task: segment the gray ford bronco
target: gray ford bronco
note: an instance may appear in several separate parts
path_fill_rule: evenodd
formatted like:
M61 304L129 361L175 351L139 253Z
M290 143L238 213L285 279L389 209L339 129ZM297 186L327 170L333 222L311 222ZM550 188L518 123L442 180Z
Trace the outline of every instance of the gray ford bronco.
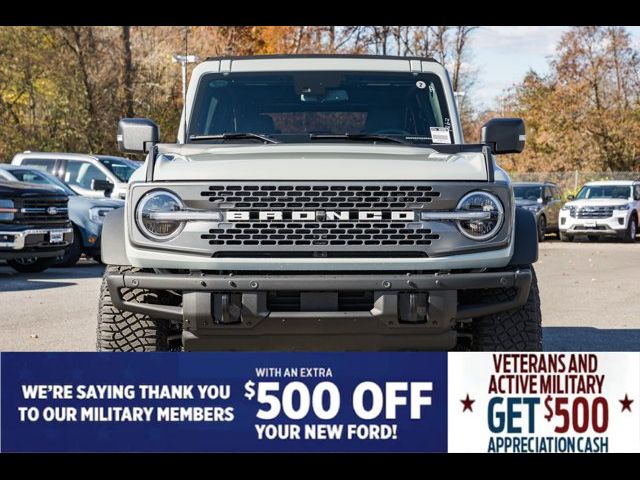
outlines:
M193 69L176 144L159 143L158 127L148 119L121 119L118 128L118 145L124 153L147 153L146 164L131 177L125 208L109 213L103 227L102 257L107 266L100 294L96 347L103 351L204 350L540 350L542 345L540 304L533 264L537 259L536 223L531 212L516 207L509 177L495 162L495 155L523 151L525 136L521 119L493 119L482 128L482 144L465 144L449 76L441 64L429 59L400 57L313 55L210 58Z

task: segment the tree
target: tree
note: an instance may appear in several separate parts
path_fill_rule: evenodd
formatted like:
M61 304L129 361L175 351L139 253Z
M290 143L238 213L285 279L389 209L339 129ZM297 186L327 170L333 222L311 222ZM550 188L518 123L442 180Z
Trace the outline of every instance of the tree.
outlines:
M632 46L629 34L623 27L574 27L562 36L550 65L550 73L543 77L531 71L505 98L509 113L523 117L527 125L527 146L524 153L517 158L515 167L520 170L625 170L638 169L635 153L640 145L639 100L639 75L640 57Z
M14 154L25 149L34 150L103 153L116 153L115 130L119 118L137 115L151 118L159 124L162 141L175 141L182 106L180 66L171 62L172 54L184 51L186 42L190 53L200 56L311 53L343 53L429 56L441 60L451 70L454 88L469 90L474 74L465 64L473 27L429 26L274 26L158 27L122 26L117 27L59 26L55 27L0 27L0 161L9 161ZM460 104L464 122L473 116L469 93ZM624 52L624 45L620 44L619 51Z

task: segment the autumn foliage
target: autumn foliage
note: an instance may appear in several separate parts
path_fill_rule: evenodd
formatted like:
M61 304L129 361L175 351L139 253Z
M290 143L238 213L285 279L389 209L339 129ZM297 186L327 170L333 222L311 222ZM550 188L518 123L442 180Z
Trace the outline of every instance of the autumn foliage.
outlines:
M118 119L124 116L142 116L151 118L159 124L163 141L174 141L182 103L179 65L172 62L172 54L187 51L200 56L305 53L350 53L423 56L435 58L449 69L454 89L466 93L458 98L466 140L477 141L481 123L493 116L522 116L527 123L527 146L525 153L502 160L506 167L516 171L583 170L638 170L637 153L640 141L640 57L624 27L574 27L563 36L552 59L547 76L530 72L489 111L475 112L473 94L475 78L473 56L473 26L238 26L216 27L139 27L133 26L77 27L0 27L0 161L9 161L16 152L28 150L115 153L115 129Z

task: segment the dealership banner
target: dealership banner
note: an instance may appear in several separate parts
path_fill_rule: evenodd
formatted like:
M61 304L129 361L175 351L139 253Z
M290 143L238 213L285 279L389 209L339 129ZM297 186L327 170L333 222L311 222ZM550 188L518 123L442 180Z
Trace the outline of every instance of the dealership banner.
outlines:
M439 353L413 352L363 353L215 353L175 354L33 353L0 353L0 452L462 452L640 452L640 353Z

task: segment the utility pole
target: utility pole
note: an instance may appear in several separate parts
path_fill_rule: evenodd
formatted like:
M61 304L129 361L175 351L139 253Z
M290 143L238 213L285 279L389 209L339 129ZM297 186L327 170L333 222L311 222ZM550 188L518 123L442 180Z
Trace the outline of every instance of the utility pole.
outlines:
M184 100L186 98L187 78L187 65L190 63L195 63L199 61L199 57L195 55L187 55L173 54L173 63L181 63L182 77L182 96Z
M186 95L187 83L187 65L190 63L195 63L199 61L199 58L195 55L188 55L185 51L185 55L173 54L173 59L171 60L175 63L180 63L182 72L182 93L184 117L184 127L182 143L186 143L187 129Z

